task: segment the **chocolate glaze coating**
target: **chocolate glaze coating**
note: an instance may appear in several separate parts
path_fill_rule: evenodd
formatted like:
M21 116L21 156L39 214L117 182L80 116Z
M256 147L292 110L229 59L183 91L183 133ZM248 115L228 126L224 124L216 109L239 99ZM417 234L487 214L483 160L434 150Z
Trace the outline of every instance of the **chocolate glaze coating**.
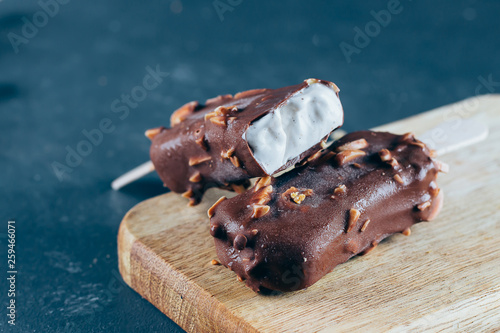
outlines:
M347 135L319 154L306 164L276 178L266 177L259 180L254 188L233 198L219 201L209 211L211 233L214 237L217 254L221 263L232 270L255 291L275 290L290 291L302 289L312 285L339 264L358 254L370 251L383 239L399 231L409 236L411 226L415 223L431 219L437 215L442 203L442 196L435 181L440 165L431 158L429 149L410 134L401 136L382 132L361 131Z
M255 159L251 149L242 136L252 122L271 112L284 103L296 92L309 86L307 80L300 84L278 89L256 89L239 93L234 96L226 95L207 100L204 105L194 102L188 103L172 114L170 129L162 127L147 131L153 133L150 156L156 170L166 187L189 198L192 205L200 202L204 192L210 187L219 187L231 190L244 190L241 186L248 187L250 178L267 175ZM281 169L285 169L319 150L320 142L290 161ZM338 88L331 82L319 80L315 81L330 87L338 94Z

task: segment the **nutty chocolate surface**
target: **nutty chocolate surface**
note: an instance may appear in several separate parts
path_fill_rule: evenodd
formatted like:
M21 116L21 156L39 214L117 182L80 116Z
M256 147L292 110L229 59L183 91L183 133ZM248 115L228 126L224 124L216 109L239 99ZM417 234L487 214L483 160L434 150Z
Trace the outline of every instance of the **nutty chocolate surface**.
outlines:
M204 104L190 102L174 112L171 118L171 128L161 127L149 130L145 133L152 141L150 156L156 170L166 187L190 199L190 204L198 204L207 188L218 187L241 192L249 185L249 178L268 175L254 158L252 151L243 135L251 123L268 114L284 103L295 93L309 86L311 81L307 80L300 84L278 89L256 89L239 93L234 96L226 95L207 100ZM322 148L319 142L295 158L288 161L281 169L285 169ZM322 84L334 90L338 98L338 88L331 82L314 79L314 83Z
M371 251L380 241L394 233L409 235L411 226L417 222L430 220L436 216L442 204L442 195L436 183L437 174L440 168L439 163L433 160L427 147L410 134L398 135L381 132L359 131L347 135L320 153L312 156L308 163L276 178L268 177L261 178L252 189L231 199L221 199L209 210L210 222L210 231L215 240L216 251L221 263L232 270L255 291L277 290L282 291L292 291L302 289L312 285L337 265L346 261L353 256Z

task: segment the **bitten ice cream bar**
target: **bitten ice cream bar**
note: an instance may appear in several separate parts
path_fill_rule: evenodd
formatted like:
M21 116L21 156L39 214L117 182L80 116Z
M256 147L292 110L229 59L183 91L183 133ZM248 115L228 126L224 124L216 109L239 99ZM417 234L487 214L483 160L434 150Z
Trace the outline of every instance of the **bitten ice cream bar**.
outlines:
M171 118L171 128L161 127L149 130L145 133L152 141L150 156L156 170L166 187L190 199L191 205L199 202L207 189L211 187L219 187L239 192L248 186L250 178L272 175L289 167L320 150L331 132L343 124L343 109L338 95L339 89L331 82L314 79L309 79L297 85L276 89L259 89L242 92L234 96L226 95L207 100L204 104L190 102L174 112Z
M262 177L253 188L231 199L222 198L209 209L210 231L215 240L216 251L221 263L235 272L240 280L246 280L246 284L255 291L273 290L290 291L302 289L312 285L336 266L357 254L369 252L383 239L394 233L410 234L410 227L417 222L431 220L437 215L442 205L442 195L436 181L438 171L445 171L445 165L433 159L433 154L424 143L415 139L412 134L398 135L382 132L362 131L348 134L326 149L308 158L308 163L298 167L278 177Z

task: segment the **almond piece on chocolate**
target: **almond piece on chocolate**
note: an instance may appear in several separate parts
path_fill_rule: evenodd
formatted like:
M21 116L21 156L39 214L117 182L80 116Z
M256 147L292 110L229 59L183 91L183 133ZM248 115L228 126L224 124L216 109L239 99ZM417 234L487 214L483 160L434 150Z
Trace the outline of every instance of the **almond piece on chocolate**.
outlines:
M340 166L341 166L349 162L366 155L366 152L365 152L361 150L344 150L337 154L335 158L339 165Z

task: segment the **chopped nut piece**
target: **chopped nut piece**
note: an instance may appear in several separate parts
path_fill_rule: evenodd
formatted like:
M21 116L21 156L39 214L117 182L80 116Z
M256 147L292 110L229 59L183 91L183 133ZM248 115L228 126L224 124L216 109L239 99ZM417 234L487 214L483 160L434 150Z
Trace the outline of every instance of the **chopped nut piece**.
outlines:
M402 234L406 236L410 236L411 232L411 230L409 227L405 229L402 233Z
M336 158L337 163L341 166L353 160L366 155L365 151L359 150L346 150L337 154L335 158Z
M305 164L306 163L314 160L321 156L322 152L320 151L318 151L306 159L305 163L302 164Z
M282 194L283 199L288 200L288 198L291 198L293 202L297 204L301 204L303 200L307 197L312 195L314 190L310 189L300 190L292 186L286 191Z
M270 206L264 205L254 205L253 208L253 212L251 217L255 219L259 218L265 215L269 212L270 208Z
M189 201L187 205L188 207L195 206L197 204L197 200L196 199L192 197L193 198L189 198Z
M429 151L429 156L433 158L437 156L437 154L436 150L432 149Z
M222 106L218 106L214 111L207 113L204 117L205 120L210 120L213 118L223 118L225 123L225 119L227 115L228 115L230 111L228 108Z
M243 282L244 280L241 276L237 275L237 279L239 282Z
M231 184L230 185L233 191L239 194L241 194L245 192L246 190L245 186L241 185Z
M412 145L420 147L423 149L427 146L422 142L418 141L413 141L408 143L411 145Z
M232 163L235 167L240 167L241 165L239 160L236 156L232 156L229 158Z
M259 178L255 184L254 189L255 192L259 190L259 189L268 185L271 183L271 176L264 176L266 177Z
M396 168L399 164L395 158L391 158L388 162L387 160L387 163L392 166L392 168Z
M367 219L362 226L360 230L361 232L365 231L371 221L370 219Z
M399 174L395 174L393 177L395 181L401 184L404 184L404 182L402 178Z
M222 100L227 99L233 98L231 94L227 94L225 95L220 95L216 97L208 99L205 102L205 104L213 104L222 102Z
M329 83L329 84L333 89L335 93L338 93L340 90L337 85L332 82Z
M336 153L331 151L328 152L321 157L321 161L327 161L334 157L335 155L336 157Z
M159 127L155 128L146 130L145 135L147 137L151 140L162 131L163 127Z
M223 196L220 198L208 209L207 214L209 218L212 218L214 214L215 208L223 201L227 199L225 196Z
M355 150L359 150L368 147L368 142L363 138L361 139L355 140L344 144L341 146L337 147L337 151Z
M229 114L230 112L230 108L232 108L233 107L229 107L219 106L213 111L216 112L218 116L225 116Z
M356 209L352 208L351 210L350 208L349 214L348 227L346 232L348 233L349 232L353 229L357 222L359 218L361 213Z
M291 197L295 203L299 204L307 197L303 194L299 194L298 192L293 192L292 194L291 192Z
M321 148L324 149L328 147L330 145L328 145L326 140L322 140L320 143Z
M353 163L353 165L354 167L359 169L363 167L358 163Z
M190 189L185 192L180 195L185 198L189 198L193 197L194 193L193 193L192 189Z
M220 262L214 259L212 259L211 262L212 265L220 265Z
M207 145L205 141L204 136L203 136L201 137L200 137L196 139L195 138L195 142L204 150L207 151L208 149Z
M186 119L189 115L195 111L195 110L197 106L198 108L199 104L196 100L191 102L187 103L172 113L170 120L171 124L172 127L180 123Z
M271 199L271 194L273 190L273 189L272 185L268 185L268 186L258 193L254 195L254 199L256 204L263 205L267 204Z
M225 159L229 159L233 154L235 150L235 148L233 147L231 148L226 151L221 151L221 157Z
M211 111L213 112L210 112L206 114L205 113L204 119L207 120L211 119L213 117L218 116L218 113L215 111Z
M440 187L439 189L435 183L434 184L433 186L429 187L429 193L431 196L432 197L437 197L440 191ZM432 183L430 184L432 185Z
M252 235L255 236L257 235L259 231L257 230L259 229L253 229L251 232Z
M190 182L200 182L202 180L202 176L201 176L200 172L196 171L189 179Z
M392 156L389 150L384 148L385 149L383 149L379 151L379 155L382 161L386 162L389 161L392 157Z
M411 132L407 132L409 133L405 133L402 137L401 139L402 141L406 141L413 140L415 138L413 133Z
M257 95L257 94L266 92L268 90L264 88L259 88L261 89L257 89L249 90L237 93L234 97L235 99L244 98L244 97Z
M308 78L310 79L306 79L305 82L309 85L316 84L314 83L319 83L320 81L318 79L312 78Z
M222 100L231 98L234 96L230 94L225 94L227 95L218 95L220 96L210 98L205 101L205 104L213 104L222 102Z
M423 211L431 206L431 202L429 201L425 201L427 202L422 203L418 205L417 204L417 209L421 211Z
M225 127L227 126L227 118L223 116L216 116L209 118L210 122L218 126Z
M200 164L207 161L211 160L211 157L208 155L206 156L191 157L188 162L189 166L192 166Z
M334 189L334 193L335 195L339 195L345 193L346 193L347 189L348 188L344 185L342 184L338 186Z

